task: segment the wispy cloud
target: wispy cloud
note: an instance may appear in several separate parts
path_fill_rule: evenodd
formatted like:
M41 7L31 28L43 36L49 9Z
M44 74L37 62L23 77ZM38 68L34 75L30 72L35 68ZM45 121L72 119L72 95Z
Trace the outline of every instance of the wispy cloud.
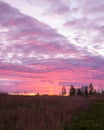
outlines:
M33 90L44 92L49 92L52 84L54 91L58 89L62 84L69 85L70 83L74 83L77 85L82 85L93 81L96 85L100 82L103 82L103 75L102 71L104 68L104 52L103 35L104 31L103 26L103 10L104 2L96 0L91 1L87 0L80 0L79 2L75 0L68 0L60 1L62 0L57 0L49 1L51 0L34 1L30 0L30 1L25 0L21 1L4 0L0 2L0 57L0 78L2 79L1 84L1 90L6 83L2 84L5 78L8 80L6 90L11 90L9 85L14 86L13 90L17 90L18 86L22 89ZM22 5L24 2L24 6Z

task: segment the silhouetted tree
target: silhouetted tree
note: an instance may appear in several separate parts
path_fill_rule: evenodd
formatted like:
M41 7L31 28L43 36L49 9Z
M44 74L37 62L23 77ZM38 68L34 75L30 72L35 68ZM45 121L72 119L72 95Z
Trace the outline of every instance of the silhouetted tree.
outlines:
M94 88L93 92L93 96L94 94L96 97L97 93L97 92Z
M89 88L89 95L92 95L93 93L93 85L94 84L90 83Z
M78 89L77 92L77 96L81 96L82 94L82 93L81 89Z
M75 96L75 89L73 85L71 85L70 88L69 95L73 96L74 94Z
M66 89L64 85L61 90L62 95L66 95Z
M104 94L104 90L103 89L101 93L102 93L103 96Z
M39 92L35 95L39 96Z
M85 96L88 96L88 86L86 86L85 89Z

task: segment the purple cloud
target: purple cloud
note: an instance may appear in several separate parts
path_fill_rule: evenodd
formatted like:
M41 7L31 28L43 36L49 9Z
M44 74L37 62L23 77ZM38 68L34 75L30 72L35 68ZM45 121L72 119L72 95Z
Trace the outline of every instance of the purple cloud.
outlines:
M23 11L24 8L19 5L16 8L16 2L13 3L8 0L3 0L9 3L8 4L0 0L0 15L1 13L0 22L0 73L0 77L5 79L5 77L10 79L15 77L20 84L19 85L23 83L25 79L30 80L27 82L31 84L35 78L36 82L40 82L55 85L68 85L75 82L75 84L79 85L84 84L84 79L88 80L85 83L91 80L95 82L103 81L103 75L102 71L104 68L104 54L103 52L104 48L103 43L104 39L103 36L104 32L103 15L103 10L104 2L96 0L91 1L87 0L83 1L83 0L78 1L74 0L75 1L63 0L64 1L58 0L47 0L31 1L29 2L26 0L21 1L30 4L31 8L34 6L34 13L33 17L26 12L24 15ZM6 81L15 87L16 83L17 82L11 81ZM39 19L38 20L37 13L35 8L36 6L41 14L39 14ZM3 85L3 81L1 81L2 86ZM33 14L33 12L30 13ZM55 75L58 74L58 76Z

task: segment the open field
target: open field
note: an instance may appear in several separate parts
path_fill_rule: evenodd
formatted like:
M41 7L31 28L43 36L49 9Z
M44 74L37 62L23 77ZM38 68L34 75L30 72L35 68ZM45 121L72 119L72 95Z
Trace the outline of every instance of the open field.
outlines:
M90 103L90 101L88 98L76 97L71 97L53 96L36 96L32 97L16 96L12 96L0 94L0 130L43 130L67 130L68 126L70 126L70 122L73 115L75 115L81 111L84 111L89 108L88 107Z

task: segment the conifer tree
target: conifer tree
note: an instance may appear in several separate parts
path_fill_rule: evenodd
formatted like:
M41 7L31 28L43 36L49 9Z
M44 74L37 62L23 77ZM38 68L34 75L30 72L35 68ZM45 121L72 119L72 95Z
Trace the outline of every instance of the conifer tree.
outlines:
M75 94L75 89L73 85L71 85L70 88L69 94L70 96L74 96Z

